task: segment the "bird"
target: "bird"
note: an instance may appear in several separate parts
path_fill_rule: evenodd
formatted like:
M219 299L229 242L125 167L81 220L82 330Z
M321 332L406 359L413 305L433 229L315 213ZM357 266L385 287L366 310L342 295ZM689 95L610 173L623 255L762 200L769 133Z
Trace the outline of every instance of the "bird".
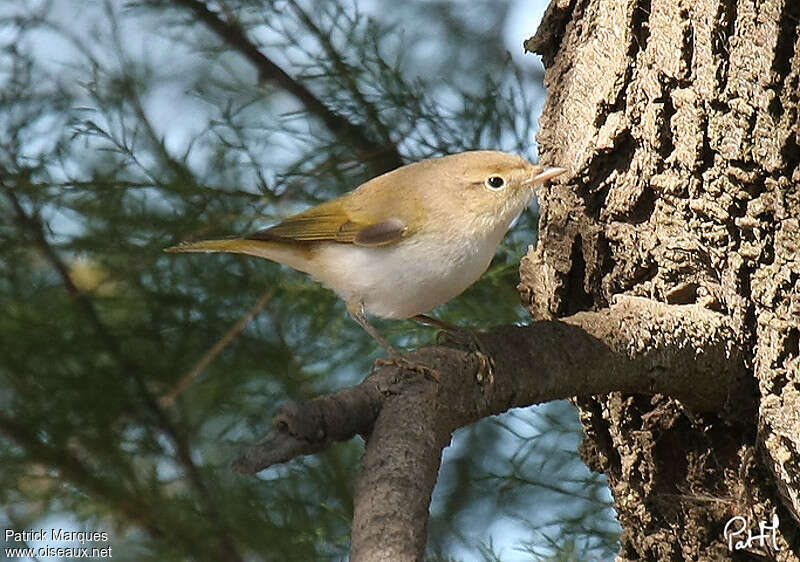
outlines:
M400 357L399 353L372 325L369 316L391 319L415 319L441 326L447 326L426 313L457 296L479 279L488 268L498 246L514 221L530 203L537 187L565 172L565 168L533 164L520 156L499 151L477 150L426 159L400 167L369 180L348 193L288 217L277 224L244 236L184 242L164 250L173 253L195 252L243 254L268 259L304 272L331 289L345 302L348 311L367 333L393 357Z

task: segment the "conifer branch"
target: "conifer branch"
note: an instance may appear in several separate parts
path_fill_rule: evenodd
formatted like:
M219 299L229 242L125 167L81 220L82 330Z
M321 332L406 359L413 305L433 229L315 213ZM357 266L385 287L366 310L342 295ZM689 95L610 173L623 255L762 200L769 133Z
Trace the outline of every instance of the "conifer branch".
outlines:
M77 287L70 276L68 268L46 237L43 223L39 217L26 212L13 190L5 188L5 193L15 212L15 218L19 225L32 236L35 245L59 275L66 289L81 309L109 353L117 362L122 376L130 377L135 383L140 396L148 410L153 414L161 430L167 435L174 445L178 458L185 470L211 524L218 532L220 544L220 552L226 560L241 561L242 558L224 524L202 476L192 457L190 447L186 437L179 428L169 417L148 388L138 364L124 354L118 341L102 321L90 295Z
M87 465L67 449L52 447L42 442L28 426L0 412L0 434L26 451L32 463L37 463L57 471L59 481L67 481L84 492L89 493L103 500L108 508L120 514L126 520L141 527L155 537L164 537L181 544L190 552L201 555L196 543L189 534L171 524L163 524L158 516L158 511L135 493L128 493L124 490L113 488L106 479L96 477Z
M331 133L357 148L361 153L359 159L369 162L376 175L403 165L403 161L396 147L385 133L381 142L376 142L364 127L352 122L331 109L303 84L296 80L264 54L250 39L238 23L225 20L200 0L177 0L174 2L188 9L228 45L240 53L256 67L261 80L270 80L291 94L302 103L308 112L321 120ZM364 109L369 111L368 104Z
M158 400L163 407L171 407L175 401L192 383L198 379L203 372L226 347L245 329L252 319L262 311L276 293L273 287L264 292L257 302L243 315L236 322L193 366L178 382L173 388Z
M341 55L334 46L329 37L313 20L305 10L294 0L288 0L300 20L313 35L317 38L331 62L336 72L337 76L344 80L346 86L355 100L363 107L371 123L379 132L381 136L381 142L385 144L392 144L390 132L379 116L377 106L367 99L359 87L354 75L354 71L348 67Z

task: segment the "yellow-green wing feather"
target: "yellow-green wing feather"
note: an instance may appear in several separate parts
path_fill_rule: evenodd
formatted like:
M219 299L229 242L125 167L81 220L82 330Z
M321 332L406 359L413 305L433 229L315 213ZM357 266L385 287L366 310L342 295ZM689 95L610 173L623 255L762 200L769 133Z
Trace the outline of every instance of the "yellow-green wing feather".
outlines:
M247 236L251 240L315 241L333 241L368 246L376 246L390 244L401 239L409 233L407 221L388 212L393 206L380 204L381 200L365 206L362 193L354 192L337 199L324 203L287 218L281 223Z
M348 218L342 207L341 203L338 199L318 205L298 214L288 217L278 224L259 231L249 236L250 239L278 239L300 241L331 240L335 239L342 225L347 222Z
M218 240L206 240L184 243L167 249L168 252L227 252L253 255L280 262L303 271L307 271L310 248L304 242L332 241L363 246L382 246L398 242L417 231L425 206L421 193L427 186L419 182L414 172L418 168L413 165L401 168L373 179L350 193L289 217L277 225L264 229L242 238L230 238Z

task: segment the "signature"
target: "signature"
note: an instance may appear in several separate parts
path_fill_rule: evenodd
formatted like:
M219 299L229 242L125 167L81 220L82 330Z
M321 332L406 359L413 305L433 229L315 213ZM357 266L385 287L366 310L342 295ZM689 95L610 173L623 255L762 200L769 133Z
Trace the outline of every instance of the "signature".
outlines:
M723 531L723 535L727 542L729 551L738 550L750 549L754 544L761 548L768 546L766 542L769 538L773 550L777 551L781 550L776 543L776 534L779 524L779 519L777 515L773 515L771 524L765 521L760 521L758 525L758 534L753 534L753 529L750 529L748 520L740 516L735 516L728 520ZM734 541L736 537L742 537L738 540Z

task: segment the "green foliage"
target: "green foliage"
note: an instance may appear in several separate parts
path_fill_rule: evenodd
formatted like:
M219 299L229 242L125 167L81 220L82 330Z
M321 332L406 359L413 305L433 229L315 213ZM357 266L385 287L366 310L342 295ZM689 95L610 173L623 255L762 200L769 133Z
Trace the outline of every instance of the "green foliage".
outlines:
M315 112L268 75L258 76L249 62L200 22L189 1L100 2L73 0L33 3L13 0L0 9L0 306L0 514L4 528L27 529L44 524L110 531L115 560L221 560L238 556L269 560L343 559L348 551L353 486L362 444L353 441L244 479L228 468L239 450L265 433L276 406L288 399L303 399L359 381L379 352L330 292L301 275L267 262L235 256L172 256L161 250L181 240L248 232L289 213L346 191L377 173L394 149L405 161L473 148L498 148L530 155L541 86L509 61L499 41L503 4L410 2L385 15L377 6L327 2L295 8L293 2L219 1L223 20L234 23L323 106ZM547 556L567 545L605 555L614 548L616 531L603 481L588 474L575 455L579 431L570 409L558 405L463 429L446 457L433 511L430 556L473 556L493 559L490 538L469 539L486 528L485 520L505 521L533 555ZM525 320L515 289L519 258L534 238L535 216L526 213L481 282L438 312L447 321L479 327ZM399 345L415 346L433 341L434 332L405 321L377 326ZM199 373L171 406L160 402L192 371ZM264 305L240 332L225 336L262 297ZM330 129L324 111L352 124L347 133ZM550 510L547 517L532 516L533 505Z

